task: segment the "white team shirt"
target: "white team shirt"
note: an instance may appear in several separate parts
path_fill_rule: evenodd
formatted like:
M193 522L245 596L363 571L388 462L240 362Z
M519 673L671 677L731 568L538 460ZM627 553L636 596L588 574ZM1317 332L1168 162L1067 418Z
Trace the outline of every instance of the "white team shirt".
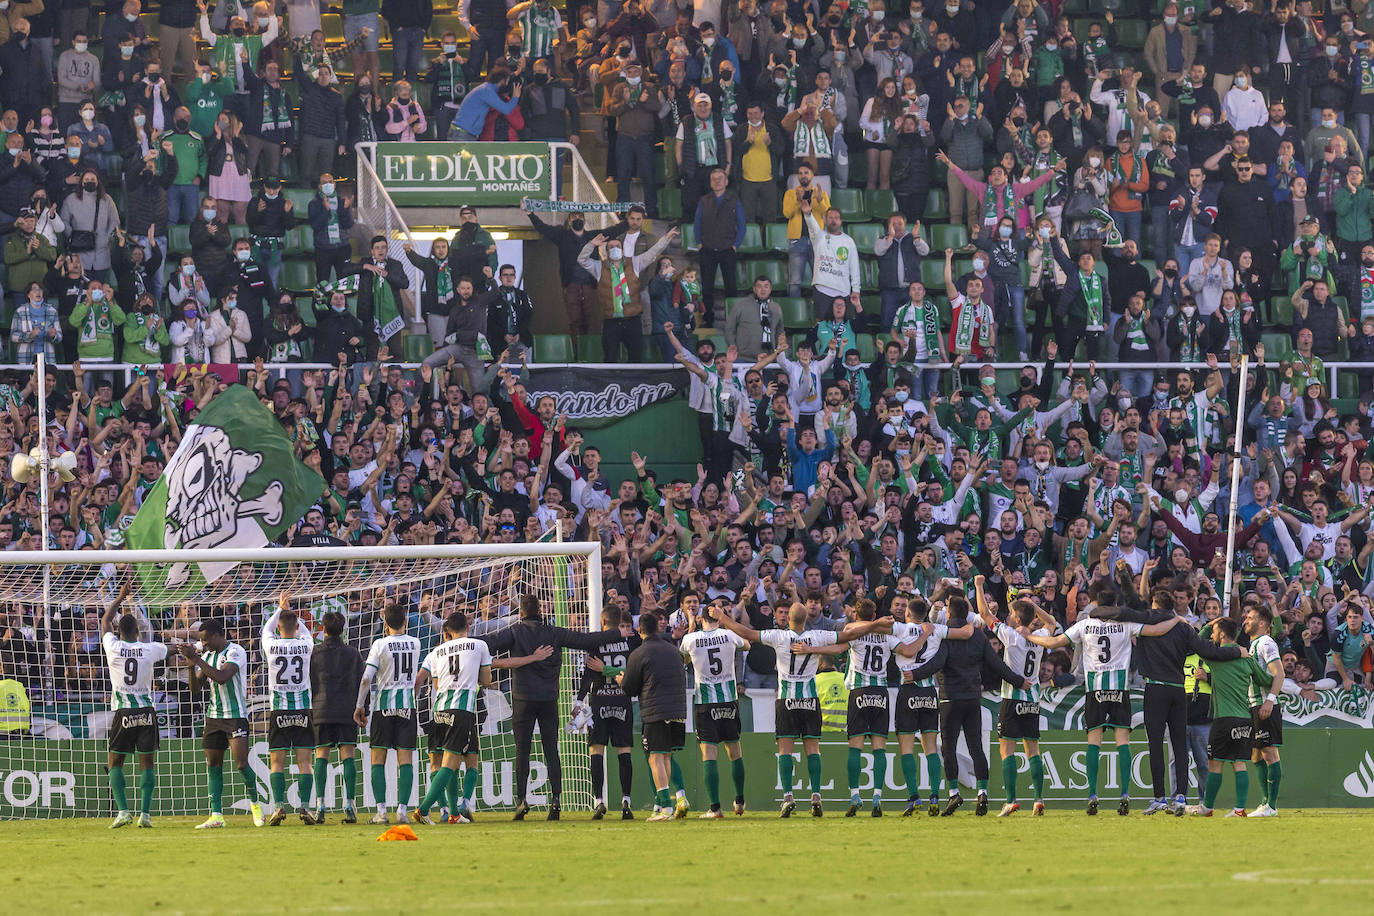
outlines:
M723 703L735 701L738 697L736 666L737 650L748 650L749 641L724 627L711 630L701 630L690 633L681 641L680 648L683 656L690 660L693 669L695 685L695 702L699 704Z
M217 670L231 663L238 669L235 674L228 682L221 684L209 680L210 697L205 710L205 718L245 718L248 714L246 683L248 660L246 651L239 644L230 642L222 651L204 651L202 656L206 663Z
M153 707L152 686L154 666L168 656L167 644L151 642L127 642L120 639L112 632L106 631L102 638L111 688L111 710Z
M887 663L897 646L915 639L920 635L920 626L901 623L894 623L891 635L872 633L867 634L849 642L848 661L845 683L850 690L866 687L887 687Z
M899 653L895 655L897 667L905 683L908 673L929 662L937 653L941 642L948 636L948 626L943 624L933 624L934 630L916 655L909 658ZM912 681L916 686L933 688L937 686L934 676L920 681ZM913 633L911 637L903 640L903 642L913 642L917 634ZM897 631L894 625L894 636Z
M1088 690L1126 690L1131 657L1132 639L1142 631L1142 624L1090 618L1082 618L1064 633L1080 652L1082 657Z
M794 654L790 648L795 641L814 647L821 647L836 644L838 635L835 631L811 630L797 633L789 629L764 630L760 635L760 641L775 650L778 679L778 699L817 698L815 675L818 669L819 657L811 654Z
M1045 649L1025 639L1017 630L999 621L993 631L1003 646L1002 657L1007 666L1032 682L1031 690L1026 690L1002 680L1000 694L1003 699L1023 701L1038 701L1040 692L1039 679L1039 665ZM1043 628L1035 631L1036 635L1049 635Z
M420 643L416 637L403 634L385 636L373 642L366 661L366 668L373 672L371 710L415 709L414 684L419 665Z
M276 632L280 614L279 608L266 621L261 632L261 647L271 692L271 710L303 710L311 708L310 663L314 641L303 621L298 622L296 635L291 637L280 636Z
M1330 522L1324 526L1318 526L1312 523L1303 523L1299 530L1299 538L1303 551L1314 541L1320 543L1323 548L1322 560L1328 560L1334 558L1334 545L1338 537L1343 534L1340 523Z
M428 672L433 680L434 712L460 710L476 713L476 702L479 689L481 668L492 664L492 655L488 646L483 640L465 637L445 641L430 651L421 664L421 670Z
M1281 661L1281 654L1276 642L1270 635L1266 634L1253 639L1249 647L1251 657L1267 670L1272 662ZM1267 690L1256 684L1252 678L1249 688L1249 700L1252 707L1260 706L1265 702Z

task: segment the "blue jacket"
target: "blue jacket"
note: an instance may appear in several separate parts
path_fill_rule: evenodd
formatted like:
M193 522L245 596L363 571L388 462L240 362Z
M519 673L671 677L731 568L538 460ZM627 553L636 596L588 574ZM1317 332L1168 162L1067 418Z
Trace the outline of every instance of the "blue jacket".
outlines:
M804 452L798 447L796 425L788 427L786 448L792 469L792 487L794 491L807 492L816 484L818 477L818 467L821 462L832 460L837 445L833 429L826 428L826 443L809 453Z
M519 104L519 98L502 99L495 84L489 82L485 82L476 89L470 92L463 101L453 122L453 127L460 128L475 137L481 135L488 112L493 109L504 115L509 115Z

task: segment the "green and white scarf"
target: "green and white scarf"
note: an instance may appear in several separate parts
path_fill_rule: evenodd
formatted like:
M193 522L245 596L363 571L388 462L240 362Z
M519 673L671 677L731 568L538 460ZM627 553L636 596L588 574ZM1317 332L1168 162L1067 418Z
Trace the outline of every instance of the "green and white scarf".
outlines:
M1199 360L1199 344L1194 325L1186 317L1179 313L1176 318L1182 338L1178 359L1183 362L1195 362Z
M794 157L803 158L814 155L817 159L831 158L832 154L830 138L821 120L818 116L814 124L808 125L804 119L799 119L794 130Z
M1359 67L1359 94L1366 95L1374 93L1374 61L1369 56L1361 54L1356 57Z
M1124 186L1129 200L1140 200L1142 196L1141 192L1135 191L1125 184L1128 180L1138 181L1144 169L1144 164L1142 158L1133 152L1130 157L1132 165L1132 171L1129 178L1122 169L1122 158L1120 153L1114 153L1109 161L1111 171Z
M966 354L971 352L976 332L979 347L991 347L991 309L981 301L975 302L962 296L962 301L955 322L955 351Z
M1085 275L1080 272L1080 281L1082 293L1086 308L1086 328L1091 329L1101 329L1103 322L1103 295L1102 278L1092 271Z
M1149 349L1147 340L1144 330L1143 314L1132 317L1129 312L1125 315L1126 327L1126 336L1129 349L1139 351L1145 351Z
M448 257L437 261L436 278L436 291L438 303L444 304L451 300L454 294L454 284L451 270L449 266Z
M531 59L551 56L554 41L558 33L558 14L551 4L542 9L538 3L531 3L520 17L523 35L522 46L525 55Z
M379 339L385 341L401 331L404 325L404 320L400 314L394 292L386 278L378 274L373 278L373 313ZM385 267L383 262L379 267Z
M1369 317L1374 314L1374 269L1361 266L1359 278L1360 282L1360 312L1361 318Z
M89 302L90 307L82 321L80 343L94 343L100 336L111 337L114 331L110 306L108 301L103 300L99 303Z
M736 84L734 79L720 83L722 117L728 122L734 124L738 123L738 105L736 97Z
M290 113L290 104L283 88L276 91L278 101L274 105L272 101L273 92L272 87L264 85L263 92L262 128L265 131L276 129L289 129L292 125Z
M990 183L985 186L984 219L988 223L996 222L1002 214L1015 219L1016 215L1016 196L1013 184L1009 179L1001 188L1000 195L1002 202L1002 213L998 213L997 203L1000 191Z
M1224 307L1219 310L1221 317L1228 323L1228 348L1239 347L1241 340L1241 309L1234 308L1228 313Z
M618 261L609 261L608 266L610 271L611 285L611 294L614 318L624 318L625 310L630 304L630 291L623 260Z
M703 121L697 117L694 132L696 146L698 167L713 166L719 164L714 128L710 119Z
M923 344L923 352L916 355L928 357L939 354L939 336L938 309L931 300L923 300L919 305L909 301L899 310L894 320L894 327L903 337L908 329L915 329L918 333L918 338Z
M343 238L339 218L339 203L336 196L331 195L325 199L330 203L326 210L327 216L327 238L330 245L334 246L341 245Z

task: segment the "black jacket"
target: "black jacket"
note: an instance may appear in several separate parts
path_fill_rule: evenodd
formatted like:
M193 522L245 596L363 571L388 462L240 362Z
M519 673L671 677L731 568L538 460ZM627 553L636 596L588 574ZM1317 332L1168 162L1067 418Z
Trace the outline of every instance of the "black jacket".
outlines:
M685 668L680 651L660 633L646 640L630 654L621 686L625 693L632 698L638 696L640 703L640 714L643 723L686 719L686 679Z
M1187 657L1193 653L1208 661L1234 660L1240 657L1240 648L1236 646L1218 646L1198 635L1187 623L1174 626L1169 632L1157 637L1143 637L1137 640L1133 657L1141 674L1146 680L1183 687L1184 681L1184 664ZM1107 609L1112 618L1126 622L1148 624L1167 621L1174 615L1171 611L1145 610L1125 607ZM1107 616L1095 610L1091 616L1098 617Z
M565 139L580 132L580 113L576 96L560 80L553 80L542 85L535 83L526 84L523 89L519 107L525 122L525 135L532 139Z
M320 362L336 363L340 352L344 353L349 364L360 361L363 351L362 341L366 338L362 324L352 312L346 310L340 313L325 309L316 311L316 322L313 344L313 357ZM356 338L361 342L357 345L349 344L350 340Z
M586 243L594 234L585 230L579 233L564 225L545 223L532 212L529 216L532 224L540 234L558 247L561 281L565 287L574 283L597 286L597 279L580 266L577 261L578 256Z
M476 297L487 315L485 333L493 354L499 356L506 345L506 335L513 332L527 348L533 345L531 325L534 308L529 295L522 289L514 288L508 305L504 287L498 285Z
M969 640L943 640L933 659L911 672L914 679L921 680L941 672L941 698L946 699L978 699L983 691L983 668L988 667L1004 680L1015 685L1023 684L1026 677L1008 667L991 645L983 628L976 628Z
M552 701L557 699L564 648L591 651L597 650L603 641L612 637L619 639L619 630L609 633L580 633L547 623L541 619L521 619L509 627L492 634L482 637L494 654L504 652L516 657L529 655L542 645L552 646L555 651L549 658L514 669L512 695L514 700L535 701ZM685 681L682 693L685 702Z
M310 669L313 721L317 724L335 724L352 723L363 669L363 658L356 648L334 637L326 637L323 641L316 644L311 655Z

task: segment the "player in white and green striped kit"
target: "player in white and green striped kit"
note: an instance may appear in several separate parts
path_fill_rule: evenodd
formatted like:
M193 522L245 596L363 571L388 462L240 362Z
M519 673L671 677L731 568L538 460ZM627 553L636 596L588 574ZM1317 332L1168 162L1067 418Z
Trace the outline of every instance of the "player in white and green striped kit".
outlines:
M680 644L681 654L691 662L695 684L694 723L703 761L703 769L710 807L701 817L706 820L723 818L720 804L719 745L724 744L731 763L731 775L735 790L734 814L743 815L745 808L744 792L745 772L741 746L736 661L738 651L749 649L749 642L742 637L720 626L717 616L732 614L728 600L719 597L699 616L693 616L690 621L692 629ZM742 594L752 594L747 587Z
M414 683L416 692L433 683L432 717L436 729L443 729L430 750L443 749L442 766L433 775L427 793L411 816L419 823L430 824L429 810L444 799L449 783L455 778L460 765L465 766L462 809L450 811L459 823L470 823L479 769L479 747L476 712L478 691L492 683L492 655L485 641L467 637L468 619L466 614L456 611L445 620L442 631L442 642L427 655L421 664Z
M420 642L417 638L406 634L407 609L395 603L386 606L383 612L386 635L372 643L360 683L354 719L361 728L368 725L367 700L371 690L370 773L377 811L371 823L388 824L386 809L386 763L388 752L394 749L397 760L397 818L403 822L413 798L414 782L414 758L418 734L418 719L415 700L415 682L419 667Z
M156 753L161 743L153 697L153 667L167 658L168 648L165 644L141 641L139 621L133 614L125 613L120 616L116 630L113 614L130 591L126 586L107 607L101 621L101 641L106 658L109 677L112 718L109 735L108 778L117 813L111 828L119 828L135 822L127 803L124 772L125 756L137 752L140 768L140 813L137 823L140 828L152 828L151 809L156 779Z
M1047 649L1063 648L1073 645L1080 650L1084 667L1086 693L1084 723L1087 730L1087 776L1090 795L1087 813L1094 817L1099 809L1097 793L1101 748L1105 727L1113 726L1117 755L1118 779L1121 791L1118 814L1128 815L1132 765L1130 746L1132 715L1128 686L1133 640L1136 635L1157 636L1167 632L1182 619L1177 616L1165 622L1146 625L1086 617L1081 614L1078 621L1063 634L1048 636L1038 633L1022 633L1028 641ZM1110 587L1097 591L1097 601L1113 604L1119 596Z
M562 35L564 41L569 40L560 14L549 0L526 0L512 7L507 13L508 21L519 23L522 34L522 50L530 66L538 58L552 58L555 39Z
M210 817L196 829L221 828L227 826L223 816L224 760L226 748L231 751L250 803L254 826L261 827L265 823L257 792L257 781L249 765L249 729L246 685L247 653L241 646L228 640L219 621L204 621L199 624L200 646L182 645L179 650L191 665L191 690L196 691L203 685L208 685L209 690L202 741L208 773Z
M286 771L288 755L294 751L298 775L297 782L300 798L299 816L304 824L315 825L316 819L310 808L314 784L312 762L316 742L313 731L310 677L310 664L314 643L310 630L300 620L284 592L280 597L278 607L264 623L259 637L270 691L271 710L268 733L271 787L275 810L268 823L274 827L283 823L288 813Z

